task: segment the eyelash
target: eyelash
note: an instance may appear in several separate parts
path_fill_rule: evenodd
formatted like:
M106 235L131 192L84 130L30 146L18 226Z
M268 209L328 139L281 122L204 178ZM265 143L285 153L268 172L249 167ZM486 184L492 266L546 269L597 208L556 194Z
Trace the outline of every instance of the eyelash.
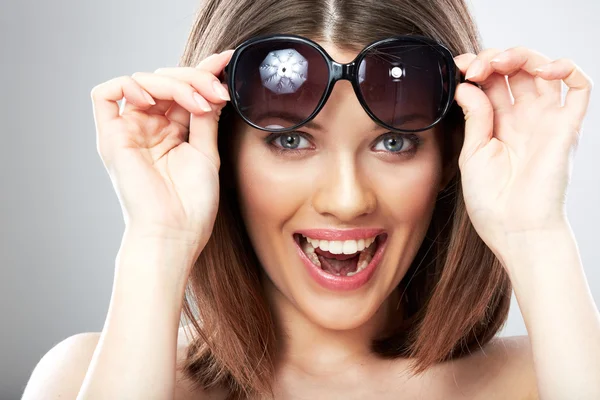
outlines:
M407 150L397 152L385 151L384 152L396 157L405 157L414 155L422 143L422 141L420 137L414 134L407 134L388 132L379 137L376 143L377 144L388 137L399 137L403 140L409 140L413 145ZM308 141L310 141L305 134L298 132L290 132L286 133L272 133L264 139L265 143L271 147L273 151L282 156L288 156L292 157L301 155L302 152L311 149L288 149L276 146L273 142L283 136L292 134L296 134Z

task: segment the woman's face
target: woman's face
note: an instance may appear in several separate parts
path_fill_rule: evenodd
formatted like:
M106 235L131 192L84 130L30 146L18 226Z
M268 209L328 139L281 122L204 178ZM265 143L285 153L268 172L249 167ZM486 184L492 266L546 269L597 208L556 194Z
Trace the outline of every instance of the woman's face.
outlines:
M268 279L267 284L271 299L290 305L313 322L328 329L348 329L357 328L371 319L401 280L415 255L428 228L436 198L442 184L441 152L433 130L416 133L419 143L407 135L384 135L389 132L374 123L362 108L348 81L338 81L329 99L314 121L318 127L302 127L294 134L283 134L279 136L255 129L242 122L236 123L234 161L241 212L251 241ZM346 258L350 256L330 254L338 244L318 242L316 250L303 239L298 240L297 232L311 229L348 230L352 228L376 228L388 235L385 244L374 242L372 249L384 248L380 261L351 276L358 266L357 259L343 262L331 261L331 258ZM353 60L357 53L343 51L325 43L320 43L336 61L345 63ZM320 268L306 262L311 258L323 261ZM317 252L303 261L300 248L306 253ZM320 232L311 232L308 236L319 236ZM363 236L374 236L367 232Z

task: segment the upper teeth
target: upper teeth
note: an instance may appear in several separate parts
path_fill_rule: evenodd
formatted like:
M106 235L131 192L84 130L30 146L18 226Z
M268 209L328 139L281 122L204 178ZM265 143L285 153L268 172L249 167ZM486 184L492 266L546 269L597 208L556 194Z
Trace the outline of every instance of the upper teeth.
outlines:
M315 249L319 248L324 251L328 251L334 254L353 254L357 252L361 251L368 247L374 242L376 237L373 237L365 239L356 240L334 241L323 240L315 239L302 235Z

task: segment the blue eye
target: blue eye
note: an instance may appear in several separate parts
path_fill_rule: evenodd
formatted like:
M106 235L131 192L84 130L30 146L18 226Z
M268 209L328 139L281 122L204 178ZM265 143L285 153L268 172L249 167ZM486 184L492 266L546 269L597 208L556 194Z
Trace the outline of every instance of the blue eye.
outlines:
M409 156L415 153L421 143L421 139L417 135L388 132L380 137L378 144L373 150L396 156ZM300 155L305 151L311 149L311 144L306 135L302 133L291 132L289 133L272 133L264 139L265 143L271 146L272 149L281 155L288 156ZM301 146L304 141L304 147ZM383 148L379 145L382 144Z
M388 133L377 143L383 144L383 149L378 146L373 150L382 150L393 153L399 153L410 152L413 148L419 144L419 140L417 136L413 135L409 135L397 133Z
M286 133L280 134L273 138L271 138L271 143L275 145L280 148L287 150L298 150L300 145L302 141L306 142L309 146L301 149L310 148L310 144L306 138L297 133L291 132L293 133Z

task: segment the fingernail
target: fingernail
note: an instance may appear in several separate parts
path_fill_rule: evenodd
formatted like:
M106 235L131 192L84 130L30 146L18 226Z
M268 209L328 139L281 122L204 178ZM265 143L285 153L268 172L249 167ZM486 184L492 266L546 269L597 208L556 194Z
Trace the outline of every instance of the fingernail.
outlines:
M205 60L212 58L218 55L217 53L213 53L209 55L202 60L197 64L195 68L196 68L200 67Z
M509 55L505 52L501 52L503 53L500 53L491 60L489 61L492 62L503 62L508 60L509 59Z
M481 60L475 60L469 67L465 79L469 79L477 75L481 72L483 71L483 64Z
M194 99L198 105L199 105L202 110L207 112L212 111L212 109L207 101L196 92L194 92L193 95Z
M539 67L537 67L534 71L537 73L541 73L546 72L547 70L551 68L551 64L546 64Z
M220 82L216 81L213 81L213 87L216 94L223 100L229 101L230 97L228 93Z
M148 102L152 105L156 105L156 103L150 94L146 91L142 89L142 93Z

